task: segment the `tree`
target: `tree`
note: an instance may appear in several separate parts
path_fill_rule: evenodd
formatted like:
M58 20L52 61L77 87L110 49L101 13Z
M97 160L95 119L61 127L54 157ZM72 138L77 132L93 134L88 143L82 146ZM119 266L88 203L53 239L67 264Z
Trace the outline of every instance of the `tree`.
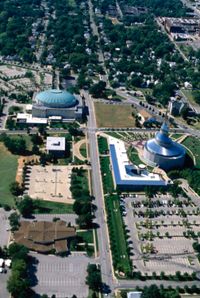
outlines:
M163 294L162 296L159 289L156 285L152 285L149 287L144 287L144 289L142 293L141 298L164 298Z
M14 231L18 229L19 225L19 220L20 216L16 213L18 212L13 212L15 213L10 214L9 218L8 218L10 222L11 230Z
M98 269L97 265L93 264L89 264L87 270L88 275L86 279L86 283L89 287L89 288L93 290L93 291L100 292L102 287L101 276L100 269Z
M19 183L15 181L16 182L11 183L10 186L10 191L14 196L18 196L23 194L23 190Z
M33 203L32 199L28 196L25 196L17 205L18 210L19 210L23 217L28 217L32 214L34 206Z
M95 98L102 97L104 94L104 92L106 88L106 82L102 81L100 81L92 86L91 87L89 90L89 91Z
M14 260L16 259L20 259L27 260L28 257L27 257L29 250L25 246L15 243L13 243L9 245L8 252L9 256Z

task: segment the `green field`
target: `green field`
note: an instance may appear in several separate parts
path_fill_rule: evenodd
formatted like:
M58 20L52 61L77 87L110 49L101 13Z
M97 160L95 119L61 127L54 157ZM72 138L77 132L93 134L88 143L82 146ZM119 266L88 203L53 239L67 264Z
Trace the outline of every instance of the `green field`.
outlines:
M196 162L196 167L200 169L200 140L198 138L192 137L188 137L181 143L185 146L192 152L195 158Z
M138 165L142 163L142 162L139 157L138 154L137 150L135 148L131 147L130 146L127 152L128 156L130 160L134 165Z
M111 193L113 192L114 188L112 173L110 169L110 161L109 157L100 157L100 162L102 178L104 193L104 194Z
M33 213L36 214L46 214L44 213L53 214L60 214L69 213L73 213L73 205L71 204L60 203L47 201L41 200L36 200L35 202L37 207L34 209Z
M17 162L18 156L14 155L13 155L9 152L8 151L2 143L0 143L0 204L7 204L12 207L13 205L14 207L14 199L12 195L9 190L9 186L13 181L14 183L16 175L17 167Z
M120 128L135 127L135 120L132 115L132 114L135 110L129 105L123 105L125 106L119 105L114 105L104 104L97 102L95 104L95 112L96 116L97 126L100 127Z
M85 231L81 231L79 232L78 230L77 235L81 237L82 237L83 241L87 243L92 243L94 242L93 237L93 231L91 230L87 230Z
M81 155L85 158L87 158L87 154L86 143L83 143L80 147L80 151Z
M105 154L107 153L109 148L108 147L108 143L106 138L101 136L98 137L98 141L99 153L101 154Z
M119 199L117 195L112 195L105 198L107 214L108 224L110 237L112 254L113 258L113 263L115 270L118 270L123 272L127 275L131 273L131 267L129 258L128 253L127 245L125 237L125 233L121 214L120 209Z

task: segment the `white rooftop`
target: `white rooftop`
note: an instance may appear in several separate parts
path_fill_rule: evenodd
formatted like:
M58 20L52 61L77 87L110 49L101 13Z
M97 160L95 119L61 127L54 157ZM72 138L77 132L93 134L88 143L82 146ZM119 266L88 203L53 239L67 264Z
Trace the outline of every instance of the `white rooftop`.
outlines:
M32 115L27 113L18 113L17 116L17 120L23 120L28 124L47 124L47 120L46 118L42 118L32 117Z
M127 294L127 298L140 298L142 293L143 292L139 292L133 291L135 292L128 292Z
M138 167L131 163L128 157L126 150L125 145L123 141L112 137L109 137L109 144L114 146L115 150L116 158L118 165L118 171L120 176L120 180L126 182L130 183L132 180L133 184L137 184L137 182L141 185L148 185L153 183L154 185L158 184L159 185L165 185L168 183L158 174L152 173L147 170L143 164L139 165L139 167ZM117 175L115 170L116 166L113 165L114 172L115 176ZM139 168L140 172L138 175L137 170ZM131 171L131 169L132 169L136 170L135 172ZM112 161L113 163L113 158Z
M49 152L49 150L58 151L65 151L65 138L63 137L47 137L46 146L46 148Z

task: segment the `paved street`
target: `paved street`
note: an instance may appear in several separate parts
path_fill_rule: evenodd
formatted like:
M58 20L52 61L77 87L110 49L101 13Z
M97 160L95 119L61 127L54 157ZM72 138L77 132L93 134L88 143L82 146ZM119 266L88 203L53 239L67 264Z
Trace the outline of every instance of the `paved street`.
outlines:
M88 288L85 282L87 272L86 272L89 261L88 257L82 256L71 256L63 258L52 255L44 255L32 253L32 256L38 260L38 264L34 264L32 268L33 272L32 278L34 282L34 276L35 274L37 284L33 287L34 291L39 294L47 294L50 298L54 293L57 298L71 297L75 295L79 298L86 298L88 295Z
M113 282L112 265L110 250L109 245L109 239L107 226L105 218L104 207L104 202L102 186L101 182L101 178L99 162L98 149L95 130L94 132L93 129L96 128L96 123L93 103L89 95L85 91L84 94L87 101L88 109L89 107L88 128L88 136L90 153L90 157L92 168L92 178L93 194L95 197L95 203L98 208L96 214L96 223L100 226L97 230L99 246L100 256L100 262L103 282L110 287L112 291L114 286Z

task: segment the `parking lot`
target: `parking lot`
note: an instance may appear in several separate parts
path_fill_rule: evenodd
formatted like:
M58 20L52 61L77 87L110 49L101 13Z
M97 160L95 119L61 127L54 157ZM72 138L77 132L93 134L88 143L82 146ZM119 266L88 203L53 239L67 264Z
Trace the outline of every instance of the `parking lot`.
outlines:
M0 208L0 223L1 221L0 228L0 247L7 246L10 235L9 229L10 229L9 221L8 218L11 212L7 212L2 208Z
M143 195L129 196L125 198L121 196L120 203L122 214L126 227L129 232L128 244L132 252L131 257L134 269L144 274L152 275L153 272L159 274L164 271L166 275L174 274L178 271L191 274L200 270L200 266L192 245L200 236L200 221L199 217L200 207L200 202L195 199L180 197L175 199L168 194L159 196L149 199Z
M89 260L86 256L81 255L71 256L63 258L51 255L31 254L38 260L38 264L35 265L36 270L35 274L38 284L33 287L34 291L39 294L47 294L50 298L54 293L57 298L71 297L75 295L79 298L84 298L88 297L88 288L85 282L86 277L87 273L86 271Z

